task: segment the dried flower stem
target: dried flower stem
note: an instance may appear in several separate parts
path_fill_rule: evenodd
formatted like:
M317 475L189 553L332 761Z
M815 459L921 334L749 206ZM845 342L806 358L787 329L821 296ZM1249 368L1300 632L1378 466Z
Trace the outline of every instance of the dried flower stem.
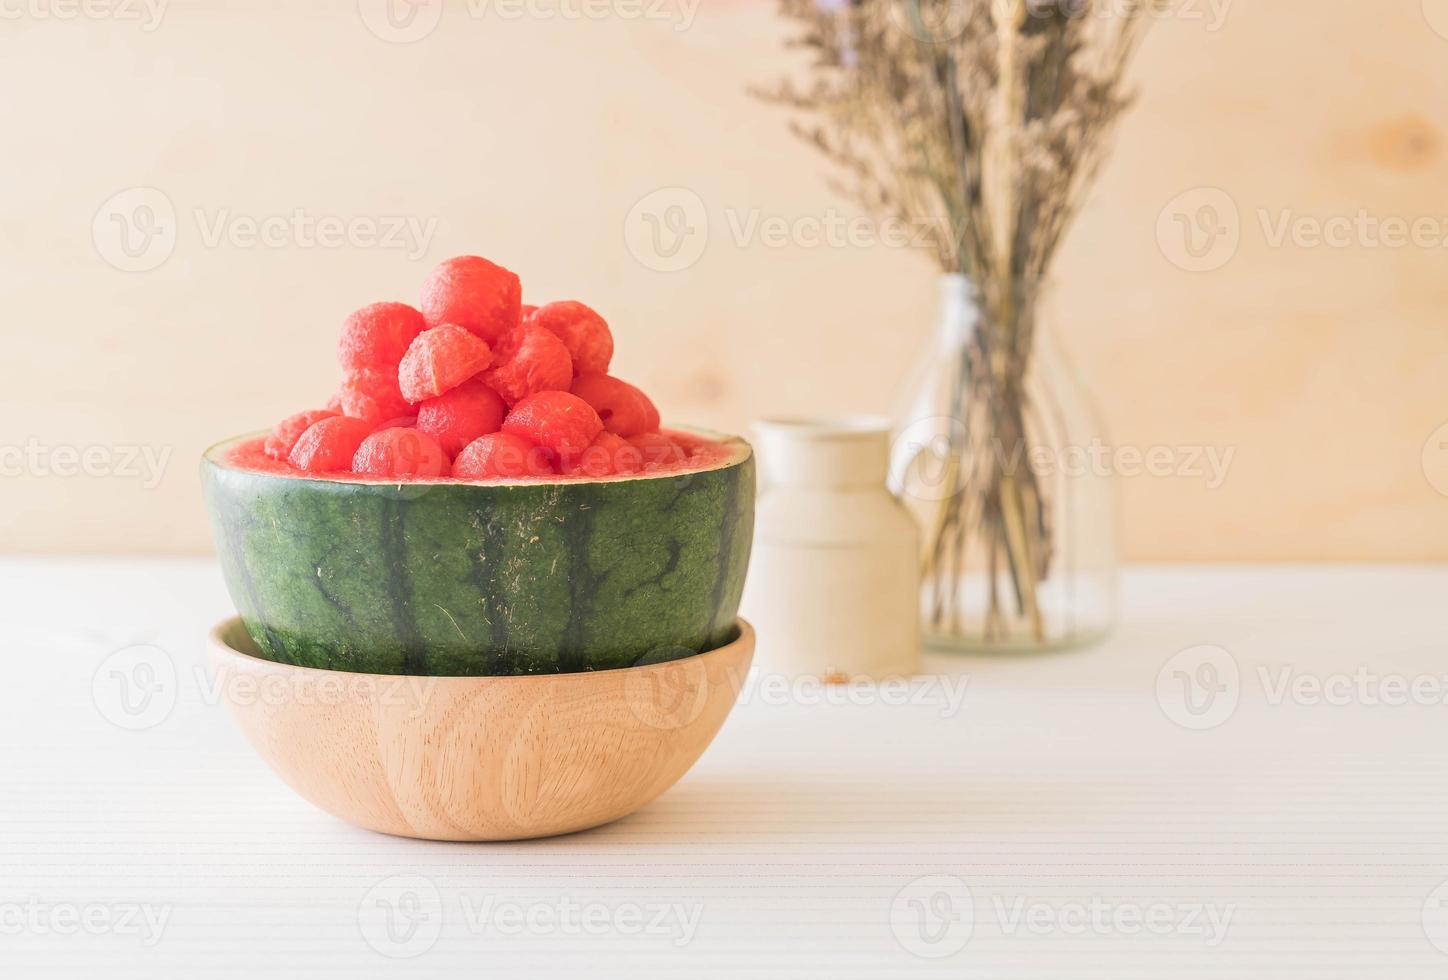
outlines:
M1112 126L1130 103L1123 75L1159 0L779 0L782 14L803 29L793 44L813 56L806 83L786 81L760 95L802 113L794 130L839 167L841 190L875 216L928 228L941 270L965 275L976 284L983 321L957 354L954 409L962 435L946 471L948 493L925 548L930 623L939 630L961 630L961 582L973 568L990 576L985 634L1003 640L1022 630L1044 639L1038 587L1050 570L1054 548L1049 503L1031 468L1006 464L1026 458L1029 411L1025 381L1034 347L1036 296L1062 238L1098 170ZM997 588L997 576L1007 578L1015 608L1008 616Z

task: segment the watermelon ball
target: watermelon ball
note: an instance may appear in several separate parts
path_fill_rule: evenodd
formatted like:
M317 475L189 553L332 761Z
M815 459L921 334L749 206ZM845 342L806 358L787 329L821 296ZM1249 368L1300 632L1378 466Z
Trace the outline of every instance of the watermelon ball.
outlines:
M448 468L448 460L437 440L431 435L413 428L391 427L373 432L360 443L351 462L351 470L356 473L379 476L428 478L441 476Z
M343 367L350 372L366 368L393 369L401 360L411 343L427 326L422 314L411 306L393 302L380 302L365 307L351 314L344 322L338 346L338 357Z
M602 374L607 371L614 349L613 337L605 320L587 305L575 301L558 301L539 307L529 318L529 322L548 330L560 338L569 351L576 375Z
M572 358L563 342L551 331L526 323L512 331L500 342L493 367L484 374L483 380L511 405L535 393L547 390L568 390L573 377Z
M640 472L643 467L643 456L640 450L633 446L621 436L604 431L591 444L575 457L560 458L560 468L564 474L596 478Z
M457 387L487 367L493 361L493 353L488 344L460 326L453 324L444 324L422 332L410 345L398 368L400 390L407 400L414 403L438 396Z
M603 374L591 374L578 377L573 383L570 390L593 407L608 431L627 437L658 430L661 417L652 402L639 388L612 376Z
M375 432L389 428L412 428L416 427L417 415L411 414L385 420L379 423L375 423L372 431Z
M549 390L530 395L514 406L502 424L501 431L519 436L545 448L559 458L572 457L588 447L603 430L603 425L594 409L580 398L565 391Z
M480 382L471 380L439 396L424 401L419 405L416 427L436 438L445 453L453 458L467 445L481 436L498 430L507 411L506 405L498 394Z
M539 308L535 305L529 304L522 304L520 308L520 322L524 321L530 318L534 312Z
M547 477L553 474L547 452L525 438L507 432L495 432L483 436L470 443L457 455L452 468L452 477L471 480L493 478Z
M433 269L423 284L420 305L429 327L449 323L461 326L490 344L495 342L519 323L521 304L521 284L517 275L483 258L475 256L461 256L446 260Z
M349 373L338 392L339 404L344 414L356 418L370 419L375 423L411 414L411 406L400 389L396 370L370 367Z
M332 417L339 413L329 410L312 410L294 414L278 422L266 439L264 445L264 452L270 458L281 461L287 460L293 448L303 432L322 419Z
M644 471L655 470L662 467L681 462L687 457L683 448L660 432L646 432L627 438L627 442L642 454L643 466Z
M345 416L334 416L318 421L303 432L292 449L288 459L291 465L304 472L319 473L345 472L350 470L356 450L372 432L372 424L365 419Z

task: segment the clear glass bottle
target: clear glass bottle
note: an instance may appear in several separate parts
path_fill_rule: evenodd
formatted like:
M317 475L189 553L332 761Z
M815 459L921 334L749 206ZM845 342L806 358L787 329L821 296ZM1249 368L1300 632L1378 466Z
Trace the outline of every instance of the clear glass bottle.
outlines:
M1116 621L1118 584L1112 451L1088 396L1051 336L1048 291L1039 283L1019 283L985 296L963 276L943 275L937 327L901 396L893 434L889 487L915 517L922 535L920 613L924 641L936 648L1033 650L1063 647L1100 639Z

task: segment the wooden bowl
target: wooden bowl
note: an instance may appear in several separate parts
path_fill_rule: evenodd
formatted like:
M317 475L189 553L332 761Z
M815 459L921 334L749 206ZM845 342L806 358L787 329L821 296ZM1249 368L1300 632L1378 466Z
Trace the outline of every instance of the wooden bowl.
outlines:
M673 785L703 753L735 703L753 657L754 631L741 619L734 640L712 651L664 663L584 673L505 676L419 676L350 673L281 664L261 658L238 617L221 622L210 634L210 658L234 718L263 759L302 797L346 822L388 834L432 840L496 841L557 835L602 825L636 811Z

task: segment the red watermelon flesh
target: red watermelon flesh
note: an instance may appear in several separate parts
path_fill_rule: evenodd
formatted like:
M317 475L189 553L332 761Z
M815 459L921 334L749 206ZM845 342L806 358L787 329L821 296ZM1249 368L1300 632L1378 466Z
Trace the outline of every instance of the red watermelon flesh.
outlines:
M525 398L512 408L502 425L502 431L519 436L543 447L559 457L566 457L580 452L591 444L604 429L596 411L580 398L564 391L543 391Z
M497 478L513 479L529 477L551 478L554 474L547 451L526 439L512 433L494 432L483 436L473 441L459 453L453 464L452 475L455 479L474 480Z
M680 465L687 460L688 454L684 447L678 442L661 432L649 432L630 437L626 440L642 453L643 469L649 472Z
M608 431L627 437L657 430L660 423L660 416L652 401L637 387L609 375L597 374L581 376L575 380L570 390L593 407Z
M605 479L639 473L653 475L707 464L710 442L675 432L660 432L658 409L640 389L607 373L615 343L607 322L591 307L575 299L525 307L517 275L478 256L457 256L438 265L425 280L419 309L397 302L378 302L357 310L345 319L337 348L346 378L324 409L297 413L279 422L270 435L255 440L256 468L310 475L351 474L366 480L444 479L455 469L474 479L509 473Z
M417 428L434 436L449 457L455 457L467 445L479 437L498 430L507 412L506 404L497 393L479 381L471 380L439 396L423 401L418 407Z
M350 471L356 450L372 431L372 425L367 420L345 416L334 416L316 422L299 437L289 456L289 463L300 471L311 473L337 473Z
M353 473L390 477L436 478L448 471L448 460L435 437L414 428L393 427L379 430L369 435L359 444L351 463Z
M337 412L326 410L312 410L294 414L277 423L265 442L265 454L278 461L285 461L303 432L312 425L323 419L335 416Z
M412 342L398 369L400 391L407 400L414 403L438 396L457 387L484 369L492 362L493 354L488 344L461 327L453 324L443 324L423 332Z
M396 370L372 368L364 368L350 374L344 381L338 393L340 407L347 416L371 420L375 423L410 414L411 406L400 390Z
M367 368L394 371L411 343L427 327L423 315L411 306L394 302L382 302L369 305L351 314L344 322L338 346L338 359L346 371L352 372Z
M640 472L643 468L643 459L641 451L616 434L604 431L597 436L593 443L574 456L559 458L560 471L568 475L596 478Z
M725 457L730 448L698 435L677 430L664 430L624 440L639 451L645 460L639 473L599 477L592 477L584 473L561 474L552 462L552 453L517 435L499 432L480 437L458 454L460 461L477 443L507 440L509 445L533 448L532 467L519 463L520 468L532 470L521 474L566 482L573 479L617 479L639 476L655 477L707 468ZM235 443L225 454L226 464L242 469L301 478L379 482L399 482L397 477L381 477L350 472L347 468L326 472L302 470L291 462L275 460L265 453L265 434ZM473 480L489 479L502 474L475 475L453 472L451 478ZM514 458L528 461L526 454L519 452ZM445 482L449 477L447 469L438 480ZM409 481L423 478L404 478Z
M536 309L527 321L548 330L562 340L571 357L575 375L602 374L607 371L614 349L614 340L606 321L591 308L578 301L560 301L547 304Z
M421 289L421 309L430 327L448 323L459 325L491 345L519 323L522 291L519 277L503 267L477 256L459 256L442 262L429 275Z
M563 341L549 331L531 324L523 324L503 338L497 350L494 366L483 374L483 380L511 405L541 391L568 389L573 377L572 359Z

